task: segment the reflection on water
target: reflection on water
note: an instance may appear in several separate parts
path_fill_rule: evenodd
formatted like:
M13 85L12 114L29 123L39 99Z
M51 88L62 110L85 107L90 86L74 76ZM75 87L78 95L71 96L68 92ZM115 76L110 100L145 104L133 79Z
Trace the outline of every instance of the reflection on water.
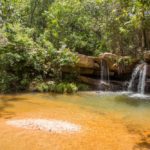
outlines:
M98 149L104 150L107 149L115 150L138 149L142 148L149 149L150 145L150 101L149 97L143 99L135 97L130 97L133 93L121 92L93 92L89 93L86 92L82 93L78 93L74 95L69 95L45 94L28 94L6 95L0 95L0 127L2 132L0 134L0 147L6 150L24 150L28 148L33 150L54 149L64 149L66 150L78 148L79 150L85 149L89 149L93 148L93 144ZM26 118L57 119L75 123L80 125L85 128L85 132L71 136L67 135L48 134L40 132L30 132L23 129L17 129L6 125L6 121L10 119L23 119ZM38 142L36 146L32 143ZM26 140L30 138L30 141Z

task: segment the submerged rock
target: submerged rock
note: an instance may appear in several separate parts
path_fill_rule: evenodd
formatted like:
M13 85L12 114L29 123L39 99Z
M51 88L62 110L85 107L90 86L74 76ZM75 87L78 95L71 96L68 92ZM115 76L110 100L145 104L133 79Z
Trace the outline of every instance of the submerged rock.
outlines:
M57 133L68 132L79 132L81 129L81 127L77 125L64 121L59 120L55 120L39 119L21 119L17 120L10 120L6 122L9 125L21 128L30 129L36 130L49 131Z

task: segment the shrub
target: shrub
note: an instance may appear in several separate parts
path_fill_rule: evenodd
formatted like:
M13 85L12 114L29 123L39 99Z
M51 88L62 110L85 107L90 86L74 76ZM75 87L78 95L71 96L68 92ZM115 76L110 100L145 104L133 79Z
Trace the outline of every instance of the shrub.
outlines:
M86 91L90 90L90 86L86 84L82 83L79 83L77 84L78 90L82 91Z
M65 82L59 83L52 81L43 81L41 77L34 79L30 84L30 91L45 92L49 92L64 93L72 93L77 92L78 88L77 88L76 84L72 83L69 83Z
M43 80L51 71L51 66L50 61L49 59L53 50L52 44L49 48L50 49L45 49L39 45L35 43L31 37L30 36L28 29L24 28L17 24L12 25L8 25L3 28L4 29L6 33L5 38L9 41L5 44L0 45L0 88L1 86L0 91L6 92L9 91L14 91L24 90L28 89L29 83L35 78L40 75L41 75Z
M46 39L45 34L41 34L36 42L32 39L34 31L30 28L26 28L22 26L19 23L7 24L0 30L0 88L0 92L18 91L23 90L28 90L31 82L35 82L39 84L37 91L57 91L62 93L67 91L67 87L61 84L57 87L52 84L45 83L46 79L57 81L57 83L62 82L62 66L68 65L72 67L75 65L78 60L76 54L71 52L66 46L62 46L58 51L54 48L52 43ZM41 76L41 82L33 81Z
M77 86L73 83L58 83L60 84L56 85L55 90L55 92L60 93L73 93L77 91L78 90Z
M69 83L65 86L67 86L67 93L74 93L78 90L77 86L73 83Z

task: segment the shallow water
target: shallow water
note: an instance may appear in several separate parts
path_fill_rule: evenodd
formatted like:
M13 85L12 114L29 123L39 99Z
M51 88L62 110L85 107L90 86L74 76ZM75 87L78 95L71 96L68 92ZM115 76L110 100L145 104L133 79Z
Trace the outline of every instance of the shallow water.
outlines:
M27 94L5 95L0 95L0 130L1 128L0 137L0 150L24 150L28 149L37 150L43 150L47 149L54 150L75 150L73 149L89 150L93 149L100 150L136 150L141 149L146 150L150 149L150 96L143 96L125 92L116 92L118 93L110 92L85 92L83 93L78 93L74 95L67 95L45 94ZM15 119L52 119L65 121L76 124L81 126L82 128L81 132L72 134L66 133L57 134L59 133L48 132L39 130L30 130L9 126L6 122Z

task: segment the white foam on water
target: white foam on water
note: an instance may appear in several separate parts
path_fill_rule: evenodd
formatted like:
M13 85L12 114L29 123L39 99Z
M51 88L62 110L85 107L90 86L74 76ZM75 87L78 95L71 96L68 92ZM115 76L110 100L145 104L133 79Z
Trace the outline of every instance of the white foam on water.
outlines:
M144 99L150 100L150 95L143 94L139 93L136 93L128 91L117 91L113 92L109 91L95 91L91 92L82 92L84 93L91 94L95 94L101 96L121 96L122 95L127 96L131 98Z
M105 92L102 91L98 93L101 97L101 95L104 96L102 95L108 96L112 96L110 95L114 96L125 95L131 98L145 99L150 99L150 95L143 94L139 93L135 93L127 91L123 91L111 92L107 92L103 91Z
M75 132L79 132L81 129L81 127L75 124L64 121L59 120L55 120L39 119L19 119L17 120L9 120L5 123L7 123L7 125L15 126L15 127L28 129L39 130L53 132L58 133L67 132L71 132L71 133Z
M141 93L137 93L129 95L129 97L133 98L146 99L150 99L150 95L140 94Z
M80 93L92 95L106 96L114 96L125 95L129 95L134 92L124 91L85 91L87 92L83 91L85 92L78 92Z
M109 96L114 95L114 96L117 95L115 96L120 95L128 95L132 92L124 91L118 91L114 92L108 91L101 91L97 92L98 94L103 96L104 95L109 95L107 96L111 95Z

